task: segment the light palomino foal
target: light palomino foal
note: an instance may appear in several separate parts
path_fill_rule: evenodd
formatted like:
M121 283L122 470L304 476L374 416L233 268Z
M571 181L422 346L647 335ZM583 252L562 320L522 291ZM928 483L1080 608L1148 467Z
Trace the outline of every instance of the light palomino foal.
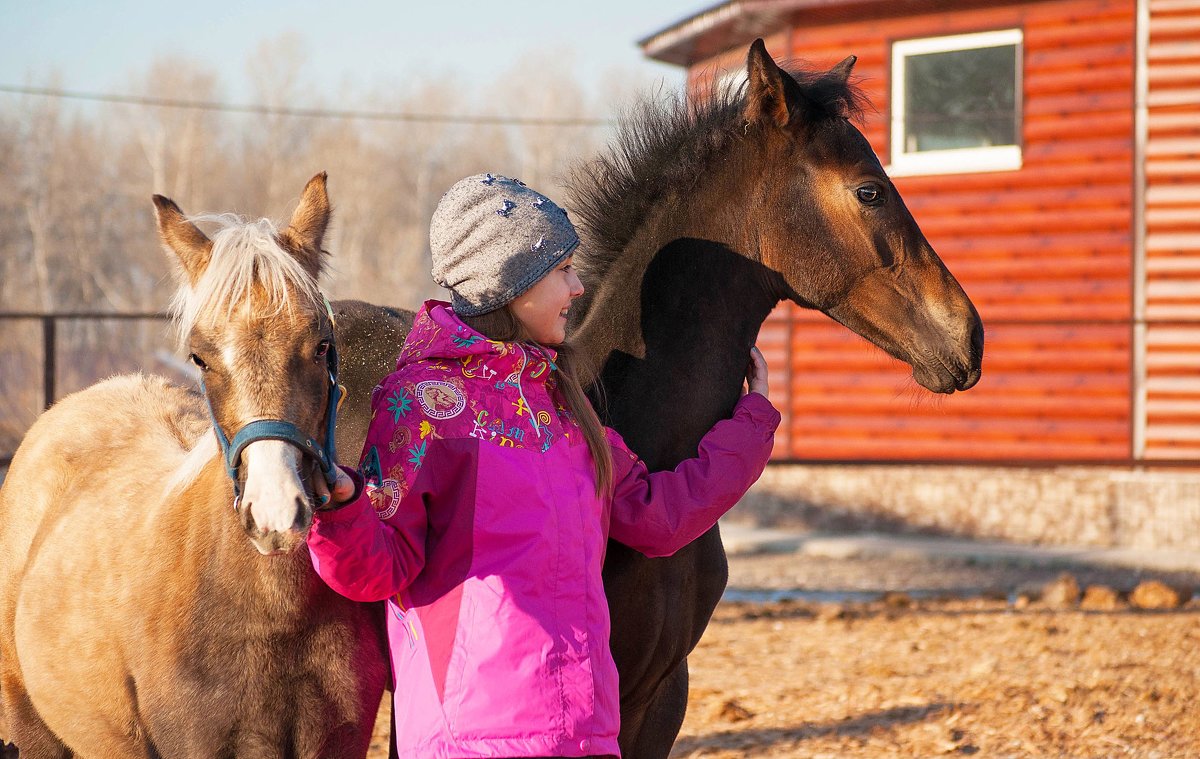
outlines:
M18 746L22 757L364 757L387 674L379 609L351 602L330 591L312 570L304 539L313 514L313 479L323 472L300 448L323 447L332 409L333 323L317 284L325 258L320 246L331 213L323 173L309 181L290 224L280 231L270 223L209 216L221 227L209 240L168 198L154 197L162 242L179 260L182 277L175 310L193 362L201 369L207 398L154 377L121 375L61 400L35 423L21 443L0 493L0 736ZM218 437L239 441L239 429L269 419L268 438L247 444L229 477Z

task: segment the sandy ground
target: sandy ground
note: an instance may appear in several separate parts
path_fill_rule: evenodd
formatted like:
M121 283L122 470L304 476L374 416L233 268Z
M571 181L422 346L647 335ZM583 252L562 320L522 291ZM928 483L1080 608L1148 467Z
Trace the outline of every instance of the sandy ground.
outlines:
M1129 606L1127 592L1146 579L1160 579L1177 588L1200 587L1200 575L1149 573L1103 567L979 565L968 561L825 560L769 555L731 558L731 597L785 596L783 601L723 602L692 657L690 710L672 755L673 759L756 757L1138 757L1169 759L1200 756L1200 605L1195 600L1171 611L1144 611ZM1051 609L1052 596L1037 595L1067 570L1081 589L1103 583L1120 593L1109 611L1085 611L1072 602ZM386 758L386 730L381 730L371 759Z
M1196 711L1199 630L1196 611L1164 613L1012 610L1006 602L978 600L966 602L933 602L897 609L880 602L861 606L723 604L691 660L692 681L689 714L672 757L930 757L961 754L994 757L1200 757L1200 716Z

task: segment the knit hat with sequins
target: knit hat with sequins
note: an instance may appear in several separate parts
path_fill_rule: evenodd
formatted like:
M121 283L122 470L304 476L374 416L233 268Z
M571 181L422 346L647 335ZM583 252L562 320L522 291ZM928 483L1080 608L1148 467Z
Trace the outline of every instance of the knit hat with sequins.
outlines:
M516 180L488 173L467 177L454 184L440 201L430 222L430 243L433 263L432 276L438 284L450 290L453 310L460 315L469 316L482 314L502 307L529 289L569 256L579 243L579 238L565 211L549 199Z

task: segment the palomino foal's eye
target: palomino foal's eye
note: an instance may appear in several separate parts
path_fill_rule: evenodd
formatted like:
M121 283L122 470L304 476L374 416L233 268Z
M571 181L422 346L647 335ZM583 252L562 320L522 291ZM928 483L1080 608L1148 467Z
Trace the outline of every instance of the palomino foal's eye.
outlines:
M883 202L883 193L880 187L874 184L867 184L856 188L856 195L859 201L866 205L877 205Z
M191 363L192 363L202 371L207 371L209 367L196 353L192 353L188 356Z

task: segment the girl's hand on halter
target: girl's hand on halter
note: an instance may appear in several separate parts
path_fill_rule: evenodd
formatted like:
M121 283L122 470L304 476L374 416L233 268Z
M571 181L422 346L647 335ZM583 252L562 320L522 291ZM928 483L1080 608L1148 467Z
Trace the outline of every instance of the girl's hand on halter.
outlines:
M747 366L746 373L747 392L760 394L769 399L768 382L768 368L764 357L757 347L753 346L750 351L750 360Z
M335 510L353 501L359 490L356 482L341 465L337 465L337 478L331 493L323 477L315 477L314 490L318 504L318 510L327 511Z

